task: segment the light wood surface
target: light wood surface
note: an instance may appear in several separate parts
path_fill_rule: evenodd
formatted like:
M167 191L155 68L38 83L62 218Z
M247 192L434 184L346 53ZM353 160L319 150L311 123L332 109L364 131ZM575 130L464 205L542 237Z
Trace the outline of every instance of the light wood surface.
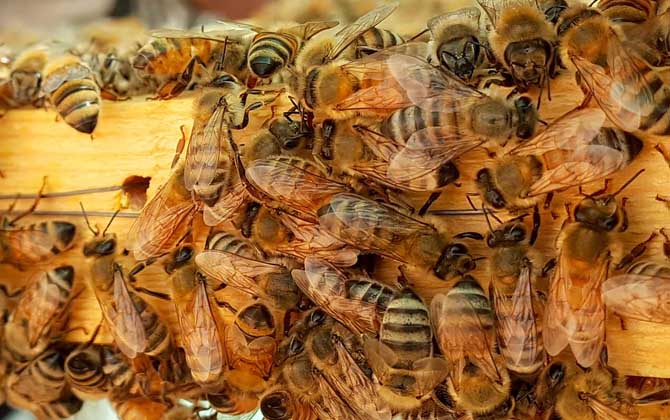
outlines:
M176 144L180 136L180 125L191 126L192 94L169 101L147 101L141 98L123 102L105 102L94 140L77 132L61 121L55 121L55 112L35 109L13 110L0 120L0 169L4 175L0 180L0 194L34 194L47 175L47 193L117 185L130 175L152 177L148 193L151 197L168 176ZM655 200L656 194L669 195L670 169L660 154L653 147L660 139L645 139L645 149L629 168L613 177L613 187L619 186L640 168L648 169L627 191L630 226L627 232L614 235L622 250L626 251L649 236L651 232L670 225L670 213L666 204ZM611 363L621 374L670 377L670 357L666 354L670 344L670 326L629 321L623 331L619 319L610 317L607 326L607 344ZM61 217L56 218L76 223L79 229L75 247L48 263L48 268L64 262L75 266L78 287L85 289L73 305L70 327L85 326L89 333L100 320L100 312L91 292L85 287L87 272L81 250L82 242L92 237L80 216ZM536 248L536 264L539 268L550 258L556 256L554 240L565 217L563 202L578 202L577 188L556 195L550 211L543 211L541 233ZM459 187L451 186L433 208L468 208L464 193L476 191L471 178L479 169L491 162L484 151L476 151L459 160L458 165L462 175ZM113 211L118 202L118 191L80 196L42 199L39 206L40 211L78 211L80 200L88 211ZM565 75L556 80L552 88L553 100L542 104L541 117L549 122L582 101L581 92L576 89L571 75ZM485 233L486 227L482 216L432 218L451 233L473 230ZM436 293L448 291L451 284L426 275L417 275L410 279L415 288L428 300ZM0 268L0 282L16 286L24 284L34 272L45 268L37 266L23 272L3 264ZM164 272L156 265L147 269L139 277L144 287L167 292ZM266 111L253 112L250 127L235 134L239 143L255 134ZM110 229L118 235L122 245L133 218L117 217ZM150 302L175 326L171 304L149 298ZM663 262L662 241L658 239L652 243L645 257ZM227 288L219 293L240 308L248 298ZM485 288L488 282L488 263L482 260L475 274ZM194 230L195 238L201 243L208 230L197 220ZM473 254L488 255L482 244L468 241ZM87 335L78 329L68 336L72 341L82 341ZM584 187L587 192L600 188L602 181ZM92 217L92 222L105 226L107 218ZM97 341L110 341L109 335L104 329ZM19 200L18 209L29 207L30 200ZM395 276L391 270L380 270L389 279ZM39 220L45 217L29 216L23 222ZM619 260L622 251L614 249L614 261ZM230 313L222 309L224 319L230 319ZM8 206L11 200L5 200L0 206ZM122 216L133 211L124 209ZM423 197L413 197L417 203Z

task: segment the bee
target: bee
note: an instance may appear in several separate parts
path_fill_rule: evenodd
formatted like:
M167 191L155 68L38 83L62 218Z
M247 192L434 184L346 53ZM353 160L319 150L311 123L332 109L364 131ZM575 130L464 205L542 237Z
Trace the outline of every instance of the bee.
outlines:
M270 309L262 303L254 303L237 311L234 323L226 327L225 334L225 340L229 363L231 369L228 373L227 380L241 388L259 393L265 390L266 382L269 378L273 363L273 359L277 346L276 340L277 330L275 319Z
M260 131L250 142L244 144L242 151L242 160L245 166L258 159L262 159L277 155L299 155L306 150L311 150L313 139L313 132L306 127L301 127L302 123L284 118L275 118L269 124L268 128Z
M615 380L609 370L599 367L594 367L583 372L579 372L570 378L558 394L555 409L562 419L569 420L576 420L600 418L615 419L622 419L639 418L634 408L629 406L618 399L614 392L613 385Z
M520 208L529 207L535 204L537 196L598 180L624 169L638 156L643 146L641 139L634 135L608 125L605 114L598 108L574 109L556 120L543 132L527 142L512 149L507 156L497 160L493 168L484 168L477 173L476 182L485 200L495 208Z
M39 419L58 419L69 418L77 414L83 406L83 401L73 395L67 395L55 401L47 402L49 403L34 404L29 408L34 416L35 416Z
M9 74L2 84L2 99L11 108L17 108L30 105L33 106L41 106L42 98L41 88L43 81L43 71L49 59L49 50L43 45L35 45L26 48L15 56L9 65Z
M260 404L260 409L263 415L269 420L313 420L316 416L308 405L296 401L287 390L281 388L277 389L276 388L271 390L262 397Z
M379 339L367 338L364 343L364 351L370 367L380 382L379 396L393 409L405 411L420 407L422 399L430 394L435 387L445 379L449 370L449 363L441 357L433 357L433 338L428 309L419 296L409 289L405 288L396 293L382 316Z
M320 226L335 237L348 244L398 261L432 271L438 278L445 279L455 274L473 269L475 264L465 245L458 243L449 243L444 236L432 225L400 213L390 206L357 195L345 193L335 195L330 202L318 210Z
M306 257L304 270L293 270L292 275L295 282L302 292L333 318L357 333L378 333L383 315L395 295L396 290L363 276L352 277L327 262L316 257Z
M489 96L470 87L454 76L434 67L426 61L405 54L394 54L384 59L394 80L387 85L388 96L398 99L387 101L372 90L365 88L338 105L348 109L363 107L391 108L395 110L375 126L359 132L365 135L373 135L373 142L383 145L389 143L400 148L390 159L386 176L397 184L408 185L422 181L423 191L433 190L444 184L444 179L450 179L452 171L445 164L492 139L504 143L513 136L523 139L532 138L537 120L537 111L528 97L522 96L506 99ZM425 180L433 180L432 184Z
M88 134L92 134L97 125L101 108L101 94L92 71L82 59L72 54L66 54L55 56L48 61L43 70L43 81L40 88L44 94L63 120L77 131Z
M515 85L523 91L532 86L540 88L540 98L545 87L550 97L549 82L556 74L556 47L557 41L554 29L536 3L526 2L521 2L506 6L499 6L488 0L478 0L479 4L487 14L494 30L489 35L490 46L498 61L510 74Z
M76 349L69 354L65 360L64 368L67 382L75 395L82 400L95 400L105 398L111 386L104 370L104 361L101 346L93 345L88 345Z
M384 49L403 42L402 38L388 31L379 30L374 28L397 8L397 4L388 4L377 7L341 29L334 36L317 38L307 43L295 59L295 67L288 81L289 90L293 96L299 99L301 104L307 111L321 113L337 118L347 115L333 107L352 93L361 88L379 83L375 78L380 77L378 72L359 73L347 67L347 63L352 59L361 57L363 51Z
M529 248L534 244L539 228L539 223L534 226L534 230L529 237L525 224L520 221L510 221L495 229L490 229L486 239L487 246L493 249L491 264L491 280L489 291L495 316L495 325L500 351L505 360L508 369L521 374L534 374L543 365L543 351L539 309L534 294L533 286L534 282L533 265L529 255ZM489 227L488 213L485 213Z
M273 309L286 310L296 307L301 298L299 289L295 284L287 267L273 262L265 261L262 255L246 241L238 240L231 236L221 241L209 242L210 246L217 246L206 250L195 257L196 264L202 273L206 275L208 280L218 285L228 285L252 296L258 297L271 304Z
M12 264L20 269L24 267L43 262L68 249L73 245L76 231L76 227L72 223L61 221L47 221L25 226L17 226L16 222L22 218L32 213L37 206L44 184L36 200L28 210L11 219L7 215L2 218L2 227L0 231L0 263ZM13 208L12 204L6 214L10 213Z
M36 274L22 294L10 314L4 329L5 348L16 362L25 362L33 359L47 348L51 342L53 336L58 333L65 323L69 304L74 295L73 291L74 271L73 266L62 266Z
M664 67L670 65L670 11L666 11L649 18L643 23L638 24L626 29L625 34L629 45L634 45L636 53L640 56L650 65L656 67Z
M627 376L623 378L623 391L624 395L632 400L635 405L641 405L665 403L670 399L669 393L670 387L670 380L666 378L644 377L636 376Z
M480 25L480 11L475 7L468 7L434 17L427 22L431 35L431 63L438 64L463 80L467 83L477 79L493 66L489 52L485 35Z
M95 237L84 244L83 251L90 268L89 285L93 291L102 312L104 321L111 333L117 346L126 357L133 359L141 354L156 356L167 352L171 346L171 336L166 326L151 307L133 291L129 290L123 268L117 261L116 253L118 242L115 234L106 232L114 218L101 233L89 226Z
M578 363L584 367L590 367L597 361L603 345L605 332L605 308L601 291L602 282L607 279L610 260L610 250L615 236L612 232L621 225L625 210L617 204L616 196L640 175L641 171L637 173L613 194L588 196L579 203L574 210L574 219L565 224L558 237L559 251L558 263L551 280L548 300L544 314L543 329L544 346L549 355L556 355L569 345Z
M230 415L238 415L246 413L250 413L257 409L259 404L259 399L255 396L249 393L241 391L226 381L222 389L218 389L215 393L207 393L207 400L217 412Z
M54 401L64 396L67 391L64 368L65 356L55 349L48 349L22 368L10 374L7 379L6 388L8 401L12 406L30 410L32 405Z
M593 9L575 6L564 13L558 24L558 29L561 39L561 57L563 62L576 70L579 84L586 95L582 104L587 104L592 98L617 127L628 132L642 131L649 134L662 135L670 133L667 102L670 95L667 85L659 73L641 58L631 53L618 36L609 19Z
M337 239L323 229L317 224L280 211L274 212L254 202L249 204L245 209L240 227L241 232L244 237L249 238L264 252L269 255L284 256L289 256L303 260L310 256L317 256L339 266L353 266L357 261L359 251Z
M537 378L534 391L536 403L539 413L544 413L549 417L554 410L557 397L560 392L578 371L578 367L574 359L571 354L563 353L544 366Z
M135 374L121 352L116 346L110 345L104 345L100 347L101 364L103 372L109 383L109 386L112 391L112 396L119 395L128 395L136 393L139 389Z
M460 407L477 414L487 414L502 409L503 413L512 409L508 406L511 381L505 367L505 360L495 352L495 340L494 315L485 293L476 280L471 275L464 275L447 294L437 294L431 302L431 316L438 344L444 356L453 363L448 384L451 395Z
M132 226L128 236L132 244L131 249L136 260L146 260L164 255L171 251L189 232L195 215L200 207L191 199L191 195L184 185L184 168L181 164L173 172L170 177L159 189L151 200L145 205L137 219Z
M246 196L245 190L226 151L226 145L222 140L228 129L243 129L248 123L250 110L257 108L262 104L258 102L241 111L240 100L234 95L236 88L232 89L214 89L206 90L194 101L194 120L184 166L184 185L187 190L191 191L204 203L203 216L204 222L209 226L214 226L228 219L243 203ZM237 125L234 121L239 114L243 114L242 121Z
M607 308L623 318L665 323L670 322L670 312L666 305L667 300L665 298L670 292L669 285L667 281L670 277L670 267L652 262L644 261L631 265L624 274L611 277L604 281L602 287L602 294L604 302Z

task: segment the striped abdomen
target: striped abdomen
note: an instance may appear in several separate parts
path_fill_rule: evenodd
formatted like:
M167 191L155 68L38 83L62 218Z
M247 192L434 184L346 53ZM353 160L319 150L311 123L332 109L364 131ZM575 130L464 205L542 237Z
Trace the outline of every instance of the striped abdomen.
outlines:
M65 377L64 364L65 360L62 354L53 350L47 350L36 359L28 364L26 368L19 373L15 373L7 379L7 384L8 396L11 403L14 398L21 400L27 400L33 403L39 403L53 401L60 397L65 387Z
M665 83L660 77L657 71L650 67L646 67L640 71L646 81L653 96L652 102L648 103L643 99L641 112L643 116L640 125L640 129L648 133L658 135L666 135L670 134L670 85Z
M248 67L254 75L262 79L271 77L280 70L293 63L298 49L300 45L297 38L292 35L272 32L263 32L256 35L249 48L247 57Z
M453 317L452 323L460 325L463 330L459 332L461 336L477 336L484 332L487 336L491 337L490 343L494 343L494 315L487 296L481 287L473 277L466 275L463 279L454 285L447 295L448 303L446 314L447 317ZM463 321L458 322L456 318L463 318ZM472 318L475 313L478 319Z
M632 265L628 268L627 273L630 274L645 276L654 277L670 278L670 266L660 264L652 262L646 261L642 261Z
M375 27L367 31L356 40L356 45L359 47L366 47L372 50L381 50L398 45L403 44L405 41L401 36L389 30L381 29ZM357 55L364 55L360 53L366 51L359 51Z
M394 290L382 284L366 279L362 279L358 280L348 280L345 285L347 298L358 300L375 305L378 313L384 313L388 307L394 296Z
M116 347L109 345L101 346L101 353L102 369L104 373L109 380L112 388L121 391L129 390L135 383L135 376L129 365L121 353Z
M44 403L31 407L30 409L37 418L52 419L60 419L69 418L75 415L83 407L83 401L72 395L67 395L61 399L48 403Z
M140 316L146 334L147 344L144 353L150 356L158 356L171 348L171 338L170 333L165 323L163 323L155 311L142 299L136 294L129 290L129 293L136 309Z
M200 58L203 62L208 63L213 53L213 50L218 49L218 45L224 45L214 41L199 39L155 38L140 49L132 61L133 66L141 77L149 75L165 76L169 78L175 78L181 74L186 68L190 61L196 56Z
M605 127L600 130L598 135L592 140L590 144L604 146L624 152L625 160L624 164L628 164L639 154L643 147L643 143L641 139L634 135L614 127Z
M597 6L599 10L613 22L618 23L623 23L640 24L646 22L655 12L655 2L648 0L600 0Z
M411 106L398 110L394 112L381 122L379 130L384 136L401 144L406 143L410 136L418 131L428 127L437 127L441 126L458 127L458 110L450 110L446 101L442 99L427 101L426 105L421 107L417 106Z
M222 231L214 231L207 239L206 249L213 250L223 251L227 252L251 259L259 259L258 251L247 241L239 238L232 234Z
M69 355L65 362L65 370L68 382L77 395L84 399L98 399L103 397L108 390L109 385L107 377L103 369L103 362L100 347L95 345L76 350Z
M390 302L382 319L382 324L380 332L380 341L394 351L403 364L399 368L408 367L412 362L432 355L432 333L428 309L419 296L409 289L404 289L395 295L394 299Z

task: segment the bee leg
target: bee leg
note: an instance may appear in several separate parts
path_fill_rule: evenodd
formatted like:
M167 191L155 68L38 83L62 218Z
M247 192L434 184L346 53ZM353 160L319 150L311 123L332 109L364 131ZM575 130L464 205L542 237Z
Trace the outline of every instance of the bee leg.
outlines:
M430 194L430 195L426 201L420 209L419 208L418 215L420 216L424 216L427 212L432 204L439 198L442 192L440 191L435 191Z
M583 109L587 108L590 102L593 97L593 93L590 91L588 91L585 95L583 100L581 104L576 108L579 109Z
M260 102L255 102L244 109L244 114L242 122L238 125L231 126L232 129L236 129L237 130L243 129L248 125L249 121L249 114L250 112L263 106L263 103L259 101Z
M657 194L655 198L656 201L664 202L667 206L670 202L670 196L665 196L658 194Z
M557 262L556 258L552 258L546 262L541 271L541 276L544 277L548 276L549 272L551 272L555 267L557 263Z
M128 274L129 280L131 284L135 283L137 281L136 276L138 274L142 271L147 267L153 264L157 259L158 258L150 258L145 261L137 263L129 272Z
M630 265L634 260L643 255L647 248L648 243L652 241L657 236L657 232L652 232L652 234L644 241L638 244L629 251L621 260L615 267L615 270L620 270Z
M666 257L666 258L670 258L670 237L666 232L665 228L660 228L660 233L664 238L663 248L663 252Z
M46 185L46 175L43 179L42 184L37 194L35 199L32 204L28 209L23 212L19 214L13 219L9 221L9 225L12 225L19 220L24 217L29 215L34 212L43 194L44 189ZM15 202L10 207L13 209Z
M235 314L234 315L238 313L238 310L229 303L225 301L221 300L219 300L215 298L215 302L217 306L223 308L228 309L231 313Z
M626 331L627 329L624 317L616 313L612 314L618 318L620 323L620 327L622 331Z
M181 136L177 144L174 157L171 166L171 170L175 167L178 162L185 147L187 134L186 133L186 128L185 124L180 126Z
M170 295L168 294L163 293L144 288L145 287L136 287L133 289L137 292L145 294L165 301L170 301L171 299Z
M623 197L621 203L621 209L623 218L622 223L618 230L618 232L625 232L628 228L629 224L629 220L627 211L625 209L626 204L628 201L628 197Z
M554 192L549 192L546 196L544 201L543 208L544 210L549 209L554 196Z

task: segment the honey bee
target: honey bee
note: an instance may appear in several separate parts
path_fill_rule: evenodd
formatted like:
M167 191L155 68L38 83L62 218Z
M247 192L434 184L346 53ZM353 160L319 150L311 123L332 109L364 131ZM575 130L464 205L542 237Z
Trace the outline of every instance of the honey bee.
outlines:
M364 351L370 367L380 382L379 396L393 409L405 411L420 407L422 398L429 397L433 389L444 380L449 371L449 363L442 358L433 357L433 334L431 329L428 309L419 296L406 287L395 294L382 317L379 333L379 339L367 338L364 343Z
M79 132L90 134L94 131L97 125L101 108L101 94L92 71L82 59L72 54L66 54L51 58L43 68L43 81L41 85L41 90L64 121Z
M616 196L643 172L641 171L636 174L614 193L600 196L587 196L574 209L574 220L564 226L558 237L559 251L558 262L551 281L547 305L544 313L543 330L544 347L549 355L556 355L569 345L578 363L584 367L590 367L596 362L601 352L604 340L605 307L601 293L602 282L607 279L610 260L610 250L615 236L611 233L620 225L625 218L623 208L616 202Z
M153 309L133 291L129 290L126 281L126 276L121 265L117 261L116 253L118 242L115 234L106 232L114 218L101 233L91 228L95 236L84 244L83 252L88 261L90 269L89 284L95 295L103 315L104 322L112 334L115 343L125 356L132 359L141 354L156 356L168 351L171 346L171 337L169 331Z
M101 346L93 345L88 345L76 349L67 356L64 367L67 381L73 393L79 398L83 400L94 400L104 398L107 394L109 390L109 381L104 370L104 361Z
M635 45L635 51L639 55L650 65L656 67L664 67L670 65L670 11L666 11L662 13L659 13L640 24L632 26L625 31L626 38L630 44Z
M431 63L437 64L459 77L467 83L477 79L487 70L493 67L484 33L480 25L480 11L475 7L469 7L450 12L433 18L428 21L428 27L431 33Z
M311 150L313 139L313 132L305 127L301 127L302 123L284 118L275 118L269 124L268 128L259 132L250 142L244 144L242 151L242 160L245 166L258 159L262 159L277 155L299 155L306 150Z
M161 186L152 199L145 205L137 219L132 226L128 236L132 244L131 249L136 260L146 260L164 255L171 251L187 234L190 230L193 219L199 207L191 198L191 194L184 185L184 167L180 164L165 183Z
M277 330L274 316L269 308L261 303L254 303L239 310L236 315L234 323L226 327L224 337L228 354L230 370L227 374L227 381L234 384L243 391L260 393L265 390L273 364L273 359L277 346L276 340Z
M641 58L631 53L619 38L609 20L594 9L575 6L564 13L558 24L558 29L561 40L561 57L563 62L575 68L577 72L578 83L586 94L583 105L593 99L615 125L624 131L631 132L638 130L651 134L662 135L670 133L670 124L666 116L668 109L666 103L670 94L666 84L659 73Z
M49 59L49 53L47 48L42 45L35 45L26 48L15 56L9 65L9 72L8 77L2 82L2 98L9 108L17 108L30 105L35 106L40 106L42 101L41 88L43 81L43 71Z
M47 348L51 342L53 336L58 333L65 323L67 315L67 308L74 295L73 290L74 270L72 266L61 266L45 272L41 272L35 275L28 287L24 290L10 314L4 329L5 348L16 362L25 362L33 359Z
M249 238L264 252L269 255L286 255L303 260L310 256L320 257L335 265L344 267L356 264L358 257L359 251L337 239L316 224L283 212L274 212L256 203L250 203L245 210L240 229L243 236Z
M45 261L66 250L72 246L75 238L76 228L72 223L61 221L47 221L25 226L17 226L16 222L28 215L36 208L44 186L42 186L37 198L29 209L12 219L5 215L2 219L2 227L0 231L0 263L12 264L20 269ZM6 213L12 212L13 204Z
M510 411L510 407L505 408L510 394L510 378L504 366L506 361L495 352L495 338L494 315L484 291L475 279L469 275L464 275L447 294L437 294L431 302L431 317L439 347L446 358L453 364L448 385L452 396L461 407L478 414L485 414L495 411L502 407L502 411Z
M217 89L205 90L194 102L194 120L184 166L184 185L187 190L191 191L204 203L203 216L206 225L215 226L228 219L243 203L246 196L246 192L237 175L234 164L230 160L226 151L226 144L221 141L228 129L242 129L249 123L248 113L262 104L258 102L241 111L240 102L233 92L237 89L233 88L232 91ZM238 114L243 114L243 119L239 124L235 124L234 120Z
M487 245L494 250L491 263L491 281L489 290L495 315L495 324L500 351L505 360L508 369L521 374L534 374L543 364L543 351L540 318L533 288L534 278L532 262L528 256L529 247L533 245L539 228L539 222L529 237L525 225L520 221L510 221L495 229L491 229L486 239ZM488 225L488 214L485 213Z
M485 200L495 208L509 207L514 208L530 207L535 204L537 196L598 180L624 169L638 156L644 144L637 136L607 125L606 116L600 109L594 108L572 110L555 121L541 134L511 150L508 155L498 160L493 168L484 168L477 173L476 181Z
M563 353L543 367L536 381L534 392L537 407L540 414L545 413L548 418L554 410L557 397L560 392L578 371L578 367L574 359L571 354Z
M524 90L531 86L540 87L540 98L545 87L550 99L549 81L556 75L556 48L557 40L553 27L535 2L520 2L505 6L496 4L492 1L484 0L477 1L487 14L493 26L493 30L489 36L490 47L498 60L510 74L515 84L519 89Z
M402 38L391 32L374 28L397 8L397 3L379 6L359 18L354 22L345 26L332 37L315 38L304 46L296 58L295 67L288 81L289 90L294 97L298 98L307 111L327 114L336 119L348 114L335 109L335 105L360 88L380 83L375 78L381 77L377 72L368 70L367 75L348 68L347 63L352 59L361 57L363 51L384 49L403 42Z
M351 277L327 262L315 257L306 257L304 270L293 270L292 275L296 284L302 291L306 295L329 315L357 333L378 333L383 315L395 294L395 290L389 287L363 276Z
M7 379L6 388L8 402L13 406L30 410L33 404L47 403L63 397L67 391L64 367L65 357L55 349L48 349L21 369L11 373Z
M217 246L199 253L195 258L196 264L201 272L206 275L208 280L218 285L228 285L248 294L262 299L271 304L275 309L285 310L293 308L297 305L301 298L299 289L294 282L287 267L277 263L265 261L260 253L245 241L236 240L231 236L224 240L210 241L210 246Z
M444 236L432 225L400 213L390 206L357 195L345 193L336 195L318 211L320 226L340 240L352 246L363 248L369 252L378 254L400 262L431 270L438 278L445 279L459 273L472 270L475 264L465 245L458 243L449 243Z
M656 263L644 261L632 265L627 269L626 273L612 277L603 282L602 289L603 300L607 308L623 318L643 320L649 322L658 322L665 323L670 322L670 311L667 305L667 297L670 290L667 280L670 276L670 267Z
M637 410L619 400L614 392L613 385L615 381L609 370L599 367L594 367L583 372L579 372L570 378L558 394L556 401L556 411L562 419L569 420L595 419L599 418L608 419L627 419L638 418Z

